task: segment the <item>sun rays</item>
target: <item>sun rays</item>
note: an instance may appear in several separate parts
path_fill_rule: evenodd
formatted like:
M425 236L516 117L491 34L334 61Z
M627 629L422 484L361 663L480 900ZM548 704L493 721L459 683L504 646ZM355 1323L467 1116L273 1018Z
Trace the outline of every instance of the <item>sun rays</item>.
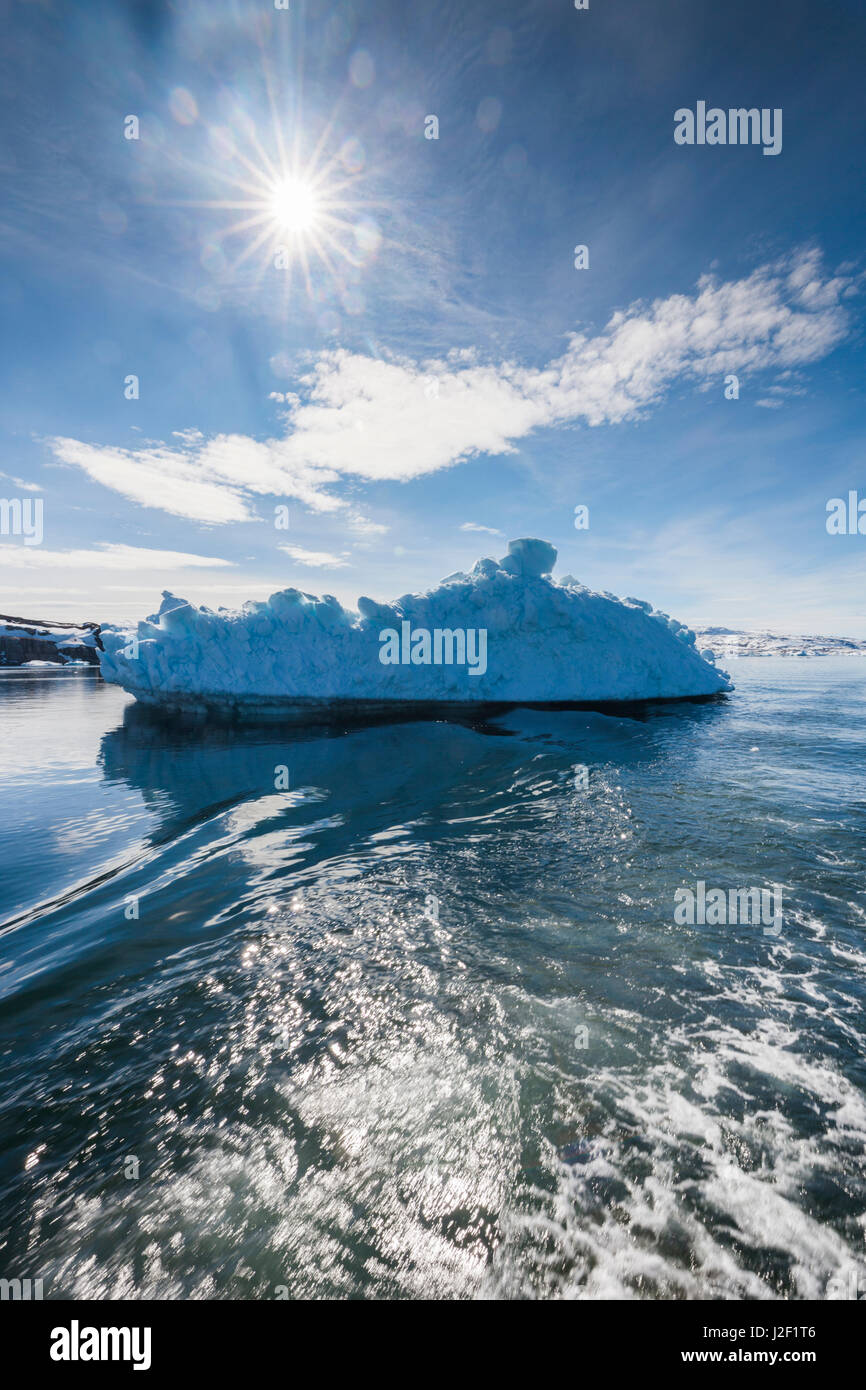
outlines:
M200 172L228 185L226 198L176 200L174 204L238 215L217 231L214 238L226 251L228 273L233 274L250 262L256 267L255 284L260 284L269 270L283 275L286 291L291 288L295 273L299 271L309 298L318 298L314 281L323 277L338 294L348 278L361 269L368 253L369 203L358 194L358 174L346 175L336 158L322 164L314 157L306 164L300 159L270 158L245 122L247 141L253 145L250 155L242 149L243 137L222 126L211 131L211 143L221 157L217 166Z
M310 123L303 120L297 105L278 94L263 58L261 94L265 99L253 104L236 93L213 124L195 107L200 141L195 155L175 153L174 164L187 186L210 191L214 196L159 198L163 205L211 212L213 216L200 233L207 246L209 270L213 265L225 286L232 282L238 291L272 288L274 298L283 300L286 312L296 290L301 289L309 301L322 305L330 303L349 312L357 300L360 275L382 245L382 232L374 214L377 205L366 195L364 151L356 137L339 138L335 111L313 144Z

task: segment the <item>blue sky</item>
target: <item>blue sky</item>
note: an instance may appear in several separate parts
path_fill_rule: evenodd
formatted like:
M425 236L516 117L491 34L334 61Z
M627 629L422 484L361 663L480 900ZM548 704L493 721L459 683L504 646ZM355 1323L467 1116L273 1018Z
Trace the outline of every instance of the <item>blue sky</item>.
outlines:
M827 536L826 500L866 486L863 458L863 267L866 15L859 3L711 4L698 0L594 0L581 12L567 0L521 3L291 3L288 12L241 0L64 5L7 3L0 97L2 368L0 496L45 498L42 545L0 537L0 609L25 615L107 619L144 616L167 587L196 601L232 606L282 587L385 598L427 585L526 534L552 540L567 571L592 587L642 597L687 621L866 635L864 536ZM677 146L673 113L697 104L783 109L783 151L768 158L759 146ZM288 174L291 209L306 207L307 226L283 226L280 190ZM589 506L589 530L573 528L575 505ZM575 245L589 246L589 269L574 269ZM739 376L739 400L724 399L727 374ZM126 116L139 117L139 140L124 139ZM124 399L127 375L139 377L139 400ZM275 507L289 506L289 530L275 528ZM439 139L424 138L428 115L439 119Z

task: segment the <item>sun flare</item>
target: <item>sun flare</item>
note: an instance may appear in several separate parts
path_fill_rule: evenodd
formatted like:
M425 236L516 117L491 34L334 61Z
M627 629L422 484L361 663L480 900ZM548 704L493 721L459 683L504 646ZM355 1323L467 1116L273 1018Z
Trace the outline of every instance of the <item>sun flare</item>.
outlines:
M291 122L279 114L276 86L269 77L270 120L262 113L258 124L239 104L233 112L231 124L206 126L208 161L180 160L180 168L211 188L216 197L171 198L169 206L210 209L220 214L235 214L219 227L208 231L201 264L230 281L251 261L254 274L244 276L244 286L256 289L270 279L286 314L298 288L312 304L332 303L354 314L363 298L357 283L362 272L375 260L384 239L375 215L380 205L365 189L365 152L355 137L336 142L333 116L314 141L311 132L304 140L299 113Z
M269 208L275 226L278 231L300 236L314 228L318 211L318 201L312 186L300 178L289 176L278 180L270 191Z

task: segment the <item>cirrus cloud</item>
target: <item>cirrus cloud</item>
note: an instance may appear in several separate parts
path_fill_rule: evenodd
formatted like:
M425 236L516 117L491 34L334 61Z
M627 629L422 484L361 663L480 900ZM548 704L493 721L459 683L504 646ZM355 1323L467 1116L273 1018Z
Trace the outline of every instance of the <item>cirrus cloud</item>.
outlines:
M75 549L55 551L21 545L0 545L0 565L7 564L17 567L83 569L102 569L128 571L160 571L173 568L212 568L229 566L234 563L228 560L169 550L161 550L110 543L99 543L93 550Z
M342 568L348 565L348 551L338 555L323 551L312 551L296 545L284 544L277 547L290 557L295 563L306 567L319 568Z

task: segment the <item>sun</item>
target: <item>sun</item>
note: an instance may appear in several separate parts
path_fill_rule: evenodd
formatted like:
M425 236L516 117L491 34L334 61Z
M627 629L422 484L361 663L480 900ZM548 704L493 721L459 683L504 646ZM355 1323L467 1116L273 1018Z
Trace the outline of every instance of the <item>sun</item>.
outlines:
M254 256L261 258L257 284L269 267L289 272L284 283L290 288L293 267L300 269L309 297L313 297L311 269L318 261L335 284L342 284L341 263L355 273L370 252L369 227L374 225L368 217L357 221L365 205L350 195L354 178L338 172L335 158L323 164L315 157L306 165L297 158L288 159L280 141L279 157L271 160L256 141L252 158L247 158L230 137L223 132L221 148L226 151L225 168L210 172L231 186L232 197L203 200L178 200L178 205L239 212L240 218L221 232L220 241L237 245L239 251L229 263L233 273Z
M268 209L276 231L300 237L314 229L319 211L319 202L312 186L303 179L289 175L276 180L268 193Z
M303 136L299 110L289 119L278 114L277 85L268 80L271 130L266 116L261 115L262 137L254 119L239 103L231 114L231 124L204 126L209 154L207 162L178 156L179 168L219 196L172 198L167 205L236 214L218 230L209 231L202 255L202 266L255 292L269 278L286 315L297 291L305 292L310 303L338 301L350 312L359 312L358 278L378 254L384 238L376 217L382 201L368 196L365 149L355 137L336 143L334 114L315 139ZM254 271L240 279L241 267L253 261Z

